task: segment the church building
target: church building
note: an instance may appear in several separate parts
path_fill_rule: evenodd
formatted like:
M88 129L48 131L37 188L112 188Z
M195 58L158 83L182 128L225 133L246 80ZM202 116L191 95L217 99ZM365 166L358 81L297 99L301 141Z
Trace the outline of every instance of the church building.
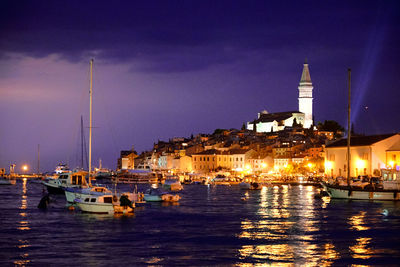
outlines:
M265 110L259 113L258 114L258 118L254 120L247 123L247 130L253 130L257 132L274 132L281 131L285 129L285 127L292 127L301 124L305 128L310 128L313 124L312 104L313 100L312 94L313 86L311 80L309 69L307 62L305 62L303 68L301 79L298 88L299 92L298 105L298 111L291 111L275 113L269 113Z

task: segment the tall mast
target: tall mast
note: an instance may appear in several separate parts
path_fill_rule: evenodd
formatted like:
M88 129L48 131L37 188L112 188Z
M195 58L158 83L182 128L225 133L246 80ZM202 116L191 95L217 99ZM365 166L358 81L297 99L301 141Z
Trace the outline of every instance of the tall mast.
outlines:
M350 150L351 130L351 70L349 67L348 72L348 126L347 145L347 182L349 186L350 184L350 161L351 163L350 155L351 157Z
M93 59L91 59L90 64L90 89L89 93L90 95L90 116L89 135L89 185L91 185L91 159L92 141L92 95L93 77Z
M38 161L37 170L37 174L41 173L40 172L40 144L38 144Z
M84 139L83 134L83 118L81 114L81 168L84 169L84 162L83 158L84 154L84 144L83 137Z

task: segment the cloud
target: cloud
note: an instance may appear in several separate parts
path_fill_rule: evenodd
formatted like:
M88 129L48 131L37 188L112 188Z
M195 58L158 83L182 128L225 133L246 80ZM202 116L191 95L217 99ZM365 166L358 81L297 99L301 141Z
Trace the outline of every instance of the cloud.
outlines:
M363 32L367 31L369 27L361 27L369 24L374 15L374 6L380 6L372 1L366 1L361 9L358 4L339 4L335 2L318 3L308 2L300 4L294 3L267 3L263 1L248 3L237 1L214 1L197 3L174 1L155 1L141 3L122 1L105 2L97 1L93 4L89 1L45 2L38 1L22 3L12 1L3 3L0 15L0 58L5 58L11 53L17 53L37 58L43 58L55 53L61 58L75 63L85 61L91 57L98 57L112 63L132 63L132 70L146 72L181 72L201 70L220 64L227 64L240 61L241 54L253 54L256 60L261 53L271 56L278 56L289 49L293 50L323 46L327 49L336 49L349 46L356 47L363 41Z

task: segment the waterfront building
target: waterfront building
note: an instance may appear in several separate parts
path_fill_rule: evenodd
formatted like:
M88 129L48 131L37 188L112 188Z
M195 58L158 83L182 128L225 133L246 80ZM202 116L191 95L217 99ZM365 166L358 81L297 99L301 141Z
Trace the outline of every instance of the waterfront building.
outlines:
M120 151L120 158L118 158L118 162L117 167L119 170L126 170L133 169L135 168L135 164L134 162L135 160L138 156L134 150L133 146L132 149L127 151Z
M301 126L304 128L310 128L313 124L313 98L312 94L313 88L307 61L303 65L303 69L302 74L298 88L299 92L298 103L298 111L293 111L273 113L269 113L265 110L259 113L258 114L258 118L252 121L247 123L247 129L257 132L275 132L284 130L287 127L296 127Z
M215 171L217 167L217 155L221 154L221 152L215 149L209 149L211 150L207 150L192 155L192 161L193 171L199 173L206 173Z
M400 164L400 134L387 134L385 135L359 136L351 137L351 145L350 149L351 155L350 176L354 177L360 175L380 176L380 170L384 168L399 168ZM326 146L325 165L325 175L333 177L346 176L347 172L347 139L343 138Z

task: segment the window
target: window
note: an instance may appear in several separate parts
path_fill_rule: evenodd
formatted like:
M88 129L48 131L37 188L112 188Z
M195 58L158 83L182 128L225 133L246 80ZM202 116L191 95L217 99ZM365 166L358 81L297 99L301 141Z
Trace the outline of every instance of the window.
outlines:
M104 203L112 203L112 197L104 197Z
M96 202L96 198L91 198L90 202Z

